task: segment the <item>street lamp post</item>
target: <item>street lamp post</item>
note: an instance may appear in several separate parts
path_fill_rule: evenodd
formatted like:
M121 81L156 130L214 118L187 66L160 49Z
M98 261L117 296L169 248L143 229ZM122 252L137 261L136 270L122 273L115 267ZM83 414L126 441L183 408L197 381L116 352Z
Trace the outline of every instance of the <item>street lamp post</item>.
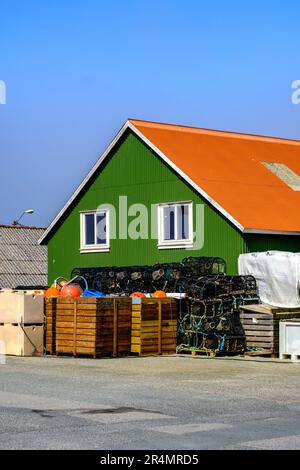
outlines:
M34 210L33 209L30 209L23 211L19 218L13 221L12 224L12 225L17 226L21 226L20 222L19 222L24 215L27 214L33 214L34 212Z

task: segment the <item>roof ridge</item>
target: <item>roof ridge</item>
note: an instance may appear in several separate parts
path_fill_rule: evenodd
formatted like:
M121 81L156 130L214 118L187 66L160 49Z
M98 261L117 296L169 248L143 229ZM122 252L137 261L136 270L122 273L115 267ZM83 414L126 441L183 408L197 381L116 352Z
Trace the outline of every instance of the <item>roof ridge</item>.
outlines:
M216 136L258 141L278 143L293 145L300 145L300 140L283 138L279 137L269 136L228 131L217 130L205 128L201 128L193 126L188 126L184 125L167 123L151 121L147 121L136 119L131 119L131 118L127 120L134 125L134 122L150 126L154 125L158 127L170 128L167 130L175 130L174 128L184 129L184 131L188 132L192 132L200 134L212 135Z
M20 225L22 226L17 225L5 224L0 224L0 228L6 228L21 229L25 229L42 230L40 229L46 230L47 228L48 227L31 226L26 226Z

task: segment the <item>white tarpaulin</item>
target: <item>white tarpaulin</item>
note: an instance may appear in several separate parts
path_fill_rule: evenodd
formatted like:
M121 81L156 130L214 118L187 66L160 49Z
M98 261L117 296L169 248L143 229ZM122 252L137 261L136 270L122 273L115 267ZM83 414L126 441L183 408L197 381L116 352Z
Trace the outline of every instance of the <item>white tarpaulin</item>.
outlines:
M257 281L258 293L262 302L275 306L282 307L300 307L299 289L300 281L300 253L296 253L277 251L271 251L267 252L251 253L240 255L238 261L239 275L253 275Z

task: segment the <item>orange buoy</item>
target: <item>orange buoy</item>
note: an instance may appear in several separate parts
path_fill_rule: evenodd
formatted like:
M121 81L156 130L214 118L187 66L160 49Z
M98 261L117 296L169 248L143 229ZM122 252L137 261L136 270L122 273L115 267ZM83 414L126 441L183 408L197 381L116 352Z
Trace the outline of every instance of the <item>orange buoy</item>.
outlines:
M131 294L130 297L136 297L145 298L146 296L144 293L140 292L135 292Z
M44 296L45 297L56 297L60 296L60 290L55 287L53 285L45 291Z
M80 297L82 290L77 286L73 284L68 284L64 286L63 286L60 292L60 295L63 297Z
M158 290L159 291L154 292L152 295L152 297L156 298L167 297L166 292Z

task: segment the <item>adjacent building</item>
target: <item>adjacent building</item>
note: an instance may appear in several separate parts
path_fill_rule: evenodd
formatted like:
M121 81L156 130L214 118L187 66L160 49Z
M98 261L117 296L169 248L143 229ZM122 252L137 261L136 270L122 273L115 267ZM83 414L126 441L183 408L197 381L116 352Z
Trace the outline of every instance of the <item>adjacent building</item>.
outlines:
M0 288L38 288L47 286L47 247L38 244L39 239L43 234L46 228L40 227L14 226L12 225L0 225Z

